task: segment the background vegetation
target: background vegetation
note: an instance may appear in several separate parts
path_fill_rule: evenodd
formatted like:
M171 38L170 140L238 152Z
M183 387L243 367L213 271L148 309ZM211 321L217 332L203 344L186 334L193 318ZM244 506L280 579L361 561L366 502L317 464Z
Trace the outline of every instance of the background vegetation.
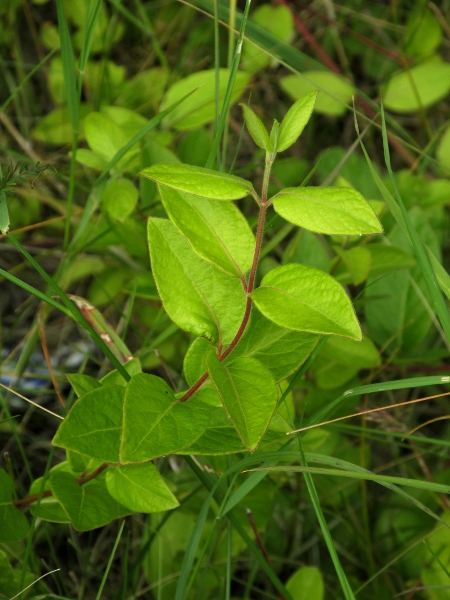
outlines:
M0 542L0 598L150 598L165 599L270 598L409 598L441 600L450 599L450 516L448 328L426 282L433 269L449 303L448 268L448 205L450 197L450 4L423 1L383 3L352 0L345 2L256 2L251 5L242 55L236 55L236 36L246 4L225 1L126 0L12 0L0 4L0 145L1 149L0 226L15 237L0 237L1 382L35 402L32 406L8 391L1 398L1 467L13 479L15 500L29 497L31 483L65 459L65 453L51 446L56 420L38 406L62 414L75 397L65 375L83 372L99 380L113 368L96 345L73 320L39 301L27 285L53 296L35 265L40 265L65 292L84 298L99 309L92 323L97 333L115 331L123 342L114 341L116 356L123 360L128 351L141 361L144 371L161 375L177 391L186 389L182 362L193 338L172 323L162 308L150 270L146 234L147 216L165 216L154 182L136 176L141 169L162 162L204 166L210 157L220 110L215 99L225 93L232 65L240 61L215 168L249 179L260 189L265 157L244 128L239 101L250 105L269 128L274 117L280 122L294 100L314 89L320 90L315 111L300 140L275 163L270 191L302 184L352 186L368 199L383 222L384 235L342 237L298 231L278 217L268 219L258 278L285 262L298 262L327 271L345 285L355 304L365 336L363 344L331 337L295 377L282 384L297 429L352 414L356 416L302 432L302 446L309 458L307 466L293 453L281 467L275 448L260 448L249 462L246 453L193 458L170 455L155 461L181 505L173 511L129 516L83 534L64 522L54 524L35 512L22 540ZM330 468L345 460L359 467L359 479L314 472L313 460L316 453L329 457ZM398 202L404 202L413 230L431 251L432 268L421 260L399 215ZM383 98L393 177L389 173L383 148L380 109ZM256 228L254 202L242 200L239 207ZM230 469L225 488L211 493L215 475ZM195 92L162 119L155 117L195 88ZM409 479L411 487L397 487L387 476ZM363 155L355 126L355 114L369 159ZM0 504L10 501L4 479ZM241 473L264 465L272 470ZM131 147L125 146L139 133L141 138ZM28 251L34 266L13 240ZM23 593L24 588L41 576L46 576Z

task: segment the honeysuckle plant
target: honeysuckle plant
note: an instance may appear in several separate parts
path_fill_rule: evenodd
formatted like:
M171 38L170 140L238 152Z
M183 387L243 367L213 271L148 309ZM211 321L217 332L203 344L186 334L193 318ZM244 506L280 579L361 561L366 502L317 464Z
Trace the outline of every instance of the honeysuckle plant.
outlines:
M72 523L77 530L93 529L131 512L158 512L176 508L178 500L152 461L165 455L224 455L284 443L290 427L279 410L280 384L303 364L316 346L322 334L362 341L362 331L347 291L329 273L299 263L285 264L269 271L259 283L257 274L267 212L273 210L289 223L317 233L345 236L382 233L382 226L368 202L351 187L288 187L268 197L271 169L277 155L295 144L311 116L317 93L313 91L296 101L279 124L275 121L270 133L250 106L242 106L246 126L256 145L266 152L262 189L259 194L250 181L233 175L184 164L157 164L143 170L140 175L155 181L168 218L151 217L148 222L148 239L152 272L164 310L175 324L195 337L184 359L184 376L188 388L177 394L161 377L141 372L139 360L131 359L99 381L81 373L68 376L78 398L62 422L52 442L67 452L67 460L33 483L29 497L13 502L11 482L5 472L1 472L0 530L4 539L20 539L28 527L19 506L29 505L33 515L45 520ZM250 195L258 207L256 234L235 202Z

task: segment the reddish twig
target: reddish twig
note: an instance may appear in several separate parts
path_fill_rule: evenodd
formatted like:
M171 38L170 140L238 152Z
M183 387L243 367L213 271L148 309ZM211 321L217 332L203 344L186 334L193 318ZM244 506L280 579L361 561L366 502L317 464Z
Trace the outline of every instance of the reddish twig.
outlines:
M36 502L41 499L53 496L53 492L51 490L47 490L42 493L38 494L34 494L22 499L14 501L13 504L16 507L26 507ZM97 477L109 466L108 463L103 463L96 469L90 473L86 475L82 475L77 478L77 484L81 486L92 480Z

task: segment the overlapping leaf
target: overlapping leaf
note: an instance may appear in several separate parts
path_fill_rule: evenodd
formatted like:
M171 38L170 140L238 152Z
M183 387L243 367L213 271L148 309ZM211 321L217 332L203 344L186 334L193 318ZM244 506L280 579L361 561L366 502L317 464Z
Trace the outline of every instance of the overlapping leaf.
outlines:
M252 292L252 297L259 310L269 319L281 326L294 330L325 334L333 334L357 340L362 340L362 333L351 302L342 286L329 275L317 269L298 264L289 264L273 269L264 277L259 288Z
M208 372L227 412L243 442L249 450L254 450L266 431L276 408L277 400L277 390L275 381L269 370L264 367L262 363L252 358L241 358L226 366L215 356L211 354L208 358Z
M159 294L165 309L171 319L180 327L199 336L204 336L216 343L220 341L224 344L230 343L238 329L245 311L246 297L240 281L230 276L198 257L187 241L169 220L151 218L148 224L148 233L152 268Z
M26 537L29 530L29 524L24 514L13 505L13 497L14 491L13 484L10 477L4 470L0 469L0 542L14 542L19 541Z
M149 513L166 511L177 507L179 504L157 469L150 461L142 464L123 466L108 469L106 473L106 483L108 491L115 500L135 512Z
M191 444L202 435L208 425L210 417L210 407L194 397L184 403L179 402L167 384L160 378L152 375L138 374L132 378L127 386L125 395L123 425L123 437L120 450L120 460L122 464L145 462L156 457L173 453L182 448Z
M318 93L317 91L311 91L300 98L292 105L283 119L280 125L277 147L277 152L281 152L293 145L301 134L304 128L310 119Z
M184 164L156 164L143 170L140 174L158 183L174 189L207 198L224 201L241 199L254 192L253 185L249 182L239 177L232 175L215 171L201 167Z
M53 440L53 444L103 462L114 463L119 463L119 452L123 422L123 405L125 394L125 388L117 385L104 385L87 393L76 402L62 423Z
M136 374L125 387L111 384L104 385L87 393L76 402L61 425L53 440L54 444L96 460L113 464L123 464L145 462L162 455L169 454L193 443L204 431L208 425L210 414L210 407L194 397L189 403L180 403L166 383L160 378L152 375Z
M250 323L243 336L236 347L226 360L224 364L230 364L236 359L241 357L254 358L263 364L272 374L277 382L282 381L297 369L308 357L318 342L319 337L314 334L296 331L282 327L265 317L255 309L252 312Z
M54 472L51 477L50 482L53 493L62 506L73 525L79 531L87 531L101 527L118 518L130 514L131 510L117 502L108 492L103 475L81 486L77 482L76 477L67 472Z
M360 193L350 188L344 187L306 187L302 188L285 188L275 195L273 205L276 212L293 224L318 233L345 235L352 235L376 233L382 233L382 227L373 210Z
M195 252L227 273L241 278L251 267L255 244L255 239L246 219L235 205L231 203L219 203L212 200L177 191L164 186L159 186L160 195L166 210L171 220L182 234L187 237Z

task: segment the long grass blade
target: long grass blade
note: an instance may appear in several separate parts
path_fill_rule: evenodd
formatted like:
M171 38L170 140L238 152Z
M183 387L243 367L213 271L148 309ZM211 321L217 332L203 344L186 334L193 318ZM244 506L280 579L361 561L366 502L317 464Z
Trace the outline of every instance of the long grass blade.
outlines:
M96 600L100 600L102 595L105 584L116 552L119 542L121 538L125 523L125 521L123 521L120 528L118 533L112 550L101 582L98 592L96 596Z

